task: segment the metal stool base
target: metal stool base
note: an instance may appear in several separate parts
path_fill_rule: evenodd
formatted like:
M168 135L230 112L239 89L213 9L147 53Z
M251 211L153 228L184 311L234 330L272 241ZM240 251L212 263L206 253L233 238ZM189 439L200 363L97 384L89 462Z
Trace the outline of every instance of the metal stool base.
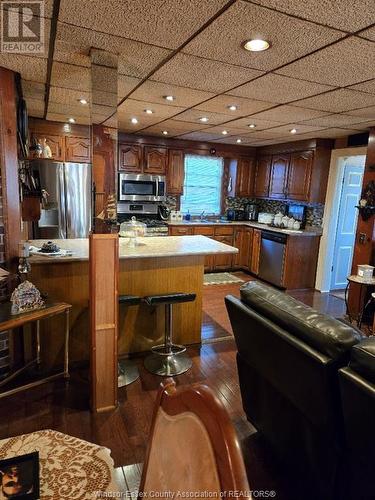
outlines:
M163 356L156 354L152 354L146 357L144 361L144 365L147 370L152 373L161 376L174 376L182 374L189 370L192 366L192 361L186 354L182 353L168 356Z
M140 375L138 368L135 362L129 359L122 359L118 361L118 388L123 387L128 385L132 383L138 379Z

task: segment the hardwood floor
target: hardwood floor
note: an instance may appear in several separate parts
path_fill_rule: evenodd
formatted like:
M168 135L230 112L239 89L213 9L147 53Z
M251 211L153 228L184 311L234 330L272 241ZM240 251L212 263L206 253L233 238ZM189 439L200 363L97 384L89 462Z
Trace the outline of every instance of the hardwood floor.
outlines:
M147 442L153 405L160 378L149 373L144 368L140 356L137 360L141 375L139 380L119 391L119 406L115 411L103 414L91 414L88 409L88 387L87 370L75 370L68 385L62 380L30 390L0 401L0 439L41 429L51 428L110 448L116 467L116 477L124 490L134 490L138 483ZM282 465L276 462L268 448L244 415L238 383L235 359L236 350L223 300L226 294L239 295L239 284L206 286L204 294L204 321L202 333L205 343L201 346L189 347L188 352L193 361L192 370L176 378L178 385L183 386L198 382L205 383L213 389L226 408L240 439L250 485L253 490L276 490L278 500L290 500L303 498L301 487L289 471L284 470ZM295 291L292 295L319 310L337 316L344 315L344 301L332 296L312 291ZM244 279L251 279L247 274L237 273Z

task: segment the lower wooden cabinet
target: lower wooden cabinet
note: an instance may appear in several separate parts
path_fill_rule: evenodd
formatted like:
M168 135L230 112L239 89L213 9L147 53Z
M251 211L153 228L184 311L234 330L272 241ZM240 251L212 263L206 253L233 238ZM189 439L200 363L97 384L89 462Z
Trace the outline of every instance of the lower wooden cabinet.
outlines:
M250 270L251 264L252 247L253 235L253 228L245 227L241 227L236 229L235 234L233 247L234 246L239 250L238 254L234 255L233 260L233 266L234 268Z
M214 258L214 269L220 271L220 270L231 269L233 266L233 254L217 254ZM233 246L233 236L215 236L214 239L219 242L232 246Z
M260 257L261 237L261 231L257 229L253 229L252 247L252 251L250 265L250 270L253 274L258 275L259 273L259 261Z
M193 227L181 226L170 226L169 229L169 235L171 236L175 236L192 235L193 233Z
M214 236L214 226L194 226L193 230L193 234L196 235L202 235L204 236L213 238ZM215 265L215 256L211 255L205 257L204 269L207 273L208 272L213 270Z

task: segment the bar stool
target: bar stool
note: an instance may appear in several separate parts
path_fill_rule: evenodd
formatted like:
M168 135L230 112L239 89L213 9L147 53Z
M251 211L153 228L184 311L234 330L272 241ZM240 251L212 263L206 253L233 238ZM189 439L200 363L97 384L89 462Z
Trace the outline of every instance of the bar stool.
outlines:
M130 384L139 378L139 371L137 366L135 362L129 359L122 359L118 361L118 386L119 388ZM119 304L125 304L126 306L130 306L139 305L142 300L140 297L131 295L119 295L118 300Z
M150 306L165 305L165 337L164 344L155 346L151 348L152 353L144 359L144 364L145 368L152 373L162 376L173 376L181 374L190 369L192 365L192 360L186 355L186 346L174 344L172 339L173 333L173 325L172 308L173 304L194 301L197 294L185 293L171 293L171 294L148 296L144 297L145 302Z

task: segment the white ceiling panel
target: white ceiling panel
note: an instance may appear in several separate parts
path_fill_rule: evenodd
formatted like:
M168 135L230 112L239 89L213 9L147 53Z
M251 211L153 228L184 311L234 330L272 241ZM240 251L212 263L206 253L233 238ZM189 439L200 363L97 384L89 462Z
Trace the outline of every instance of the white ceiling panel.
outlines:
M197 30L225 4L226 0L161 0L106 0L104 8L102 0L79 1L75 0L62 0L61 3L59 20L73 25L85 27L100 32L109 33L116 36L127 38L167 48L176 48L180 45Z
M351 115L357 117L367 118L373 120L375 120L375 106L371 106L371 107L350 111L346 114Z
M293 103L294 106L297 106L336 113L347 111L359 108L363 108L368 106L375 105L375 95L348 89L340 89L321 95L301 100Z
M238 1L188 44L183 50L184 52L229 63L268 71L294 60L342 37L344 34L336 30L304 21L243 1ZM242 45L246 40L257 38L268 40L272 43L272 47L269 51L259 52L249 52L243 49Z
M370 79L374 77L375 57L375 43L355 37L350 37L315 53L285 67L276 72L287 76L300 78L320 83L337 86L348 86Z
M296 122L313 118L316 118L320 116L324 116L326 113L319 111L307 109L289 105L282 105L284 106L279 106L273 109L267 110L253 115L254 119L257 118L266 120L277 121L281 123L287 123Z
M229 115L220 113L209 112L200 110L193 108L182 113L174 118L179 121L183 121L195 123L200 123L200 119L204 117L208 118L208 122L201 122L204 125L208 123L210 125L215 125L223 123L233 118Z
M367 92L371 94L375 94L375 79L371 79L371 80L361 83L354 85L350 87L351 89L360 91L365 92Z
M255 113L274 106L274 104L269 102L226 95L219 95L203 103L196 106L196 109L228 114L230 116L234 119L237 117ZM229 107L234 105L238 108L235 110L230 110Z
M262 74L260 71L226 64L216 61L201 58L185 54L179 53L155 73L152 78L153 80L210 92L220 93L251 80Z
M47 59L25 55L9 53L0 53L0 65L13 71L20 73L23 79L35 82L45 83L47 74Z
M333 115L322 116L324 117L315 118L303 121L303 124L317 126L324 128L335 127L351 128L350 127L351 124L361 123L361 122L365 121L363 116L350 116L347 114L331 114ZM373 114L375 110L373 107ZM369 116L369 120L372 118Z
M54 86L58 87L62 87L74 90L89 92L91 88L91 75L90 68L62 63L54 62L52 66L51 83Z
M252 3L256 3L291 15L296 16L324 25L350 32L354 32L363 28L373 23L375 18L375 3L371 0L321 0L318 2L314 0L251 0Z

